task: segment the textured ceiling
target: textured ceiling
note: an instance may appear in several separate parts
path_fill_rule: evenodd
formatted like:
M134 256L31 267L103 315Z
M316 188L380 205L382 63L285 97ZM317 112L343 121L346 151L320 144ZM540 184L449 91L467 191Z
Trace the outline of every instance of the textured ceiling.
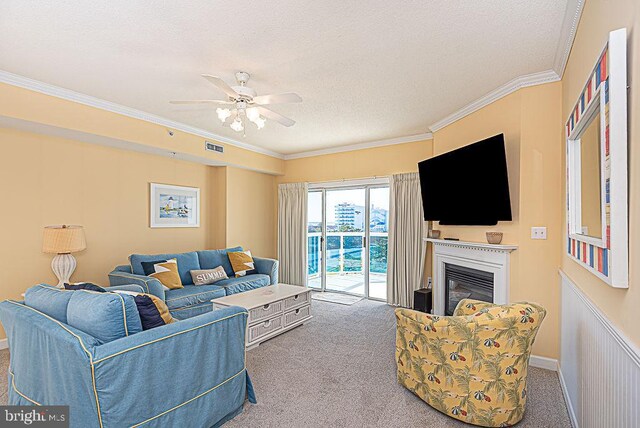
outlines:
M386 0L266 1L143 1L121 0L99 1L47 1L1 0L0 5L0 69L161 116L250 144L285 154L426 133L429 125L518 76L552 69L567 0L390 1ZM207 72L231 82L237 69L252 73L250 85L261 94L293 91L303 96L303 104L277 106L273 109L298 121L289 129L270 121L262 131L249 124L245 138L219 123L213 108L169 105L169 99L225 98L222 94L199 75Z

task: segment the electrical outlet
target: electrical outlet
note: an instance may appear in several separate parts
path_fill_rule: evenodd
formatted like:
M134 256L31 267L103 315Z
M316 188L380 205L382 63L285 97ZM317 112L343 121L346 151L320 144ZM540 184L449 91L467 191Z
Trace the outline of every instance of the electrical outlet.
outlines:
M545 227L532 227L531 230L531 239L544 240L546 240L547 236L547 228Z

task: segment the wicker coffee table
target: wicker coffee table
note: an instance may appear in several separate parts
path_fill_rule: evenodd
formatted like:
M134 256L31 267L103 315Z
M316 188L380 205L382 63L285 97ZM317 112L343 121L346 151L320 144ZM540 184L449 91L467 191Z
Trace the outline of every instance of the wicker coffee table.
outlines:
M212 300L213 310L231 306L239 306L248 310L248 317L246 337L245 343L248 350L271 338L305 323L311 319L311 289L306 287L284 284L277 284L231 295Z

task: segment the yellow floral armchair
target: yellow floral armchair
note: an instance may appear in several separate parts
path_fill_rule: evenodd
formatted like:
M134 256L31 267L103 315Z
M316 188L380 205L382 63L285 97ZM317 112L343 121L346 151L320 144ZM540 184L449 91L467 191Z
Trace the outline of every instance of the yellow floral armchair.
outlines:
M488 427L502 427L514 425L523 418L527 396L526 386L528 362L533 342L546 313L545 309L536 304L522 302L505 305L497 305L464 298L457 306L453 316L437 316L402 308L395 310L397 322L396 349L397 375L399 382L432 407L452 417L468 423Z

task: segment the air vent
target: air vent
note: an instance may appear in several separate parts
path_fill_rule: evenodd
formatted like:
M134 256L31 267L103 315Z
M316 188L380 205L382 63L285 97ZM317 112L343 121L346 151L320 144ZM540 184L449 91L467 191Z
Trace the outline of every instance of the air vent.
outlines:
M209 151L215 151L213 152L223 153L224 151L224 147L220 145L217 145L213 143L206 141L205 142L205 149Z

